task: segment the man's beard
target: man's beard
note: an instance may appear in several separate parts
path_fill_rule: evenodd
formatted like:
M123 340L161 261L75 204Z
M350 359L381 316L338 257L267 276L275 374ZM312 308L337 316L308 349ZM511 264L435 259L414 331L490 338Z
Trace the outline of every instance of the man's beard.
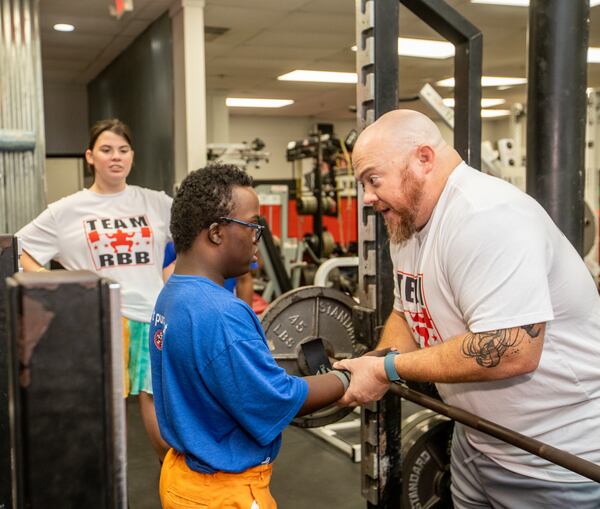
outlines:
M408 206L399 209L393 208L393 214L389 215L387 220L385 221L390 241L395 244L402 245L414 235L417 230L416 219L418 209L421 202L423 193L422 182L413 175L409 170L405 170L402 180L402 188L407 198Z

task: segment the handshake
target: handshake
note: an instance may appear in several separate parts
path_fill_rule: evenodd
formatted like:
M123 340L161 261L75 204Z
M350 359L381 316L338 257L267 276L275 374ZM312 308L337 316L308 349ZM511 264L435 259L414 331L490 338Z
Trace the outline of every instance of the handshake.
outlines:
M319 337L301 344L301 349L310 374L320 374L332 372L341 380L344 385L345 392L343 397L336 403L341 406L356 406L381 399L388 389L390 382L400 380L394 366L394 359L399 352L392 348L371 351L361 357L336 361L332 365L324 346L323 342Z

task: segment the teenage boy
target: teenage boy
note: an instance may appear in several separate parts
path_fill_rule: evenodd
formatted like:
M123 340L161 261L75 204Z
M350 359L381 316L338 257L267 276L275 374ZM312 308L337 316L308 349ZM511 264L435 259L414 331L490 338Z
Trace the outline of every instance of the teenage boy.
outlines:
M161 435L171 447L163 463L160 482L160 496L164 508L197 507L260 509L276 508L276 504L269 491L271 466L280 448L282 431L295 416L307 414L329 405L343 396L349 380L344 372L334 371L323 375L301 378L290 376L276 364L270 352L259 320L248 305L223 288L224 279L244 274L256 257L262 226L258 225L259 202L250 177L235 166L218 164L192 172L183 181L174 200L171 219L171 230L177 254L176 270L160 294L152 317L150 343L155 404Z

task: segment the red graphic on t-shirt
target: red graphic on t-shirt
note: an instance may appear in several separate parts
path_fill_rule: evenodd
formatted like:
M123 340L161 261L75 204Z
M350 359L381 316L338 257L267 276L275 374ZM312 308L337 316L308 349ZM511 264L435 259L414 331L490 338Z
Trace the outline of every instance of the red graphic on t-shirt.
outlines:
M135 236L134 232L128 234L123 232L122 230L118 229L116 233L112 235L108 234L105 234L106 237L110 239L116 239L110 244L116 254L119 252L117 248L119 246L126 246L128 247L127 251L130 252L133 245L133 241L127 240Z
M125 266L149 265L154 264L153 245L153 232L148 219L146 215L135 215L129 217L107 218L86 218L83 222L84 229L88 246L96 270Z
M419 343L420 346L425 348L442 342L443 340L440 335L428 309L423 289L423 274L418 274L417 276L407 273L398 270L396 275L400 297L402 301L404 314L415 338Z
M162 350L164 332L163 329L159 329L155 332L154 337L154 343L158 350Z
M423 308L422 312L412 313L407 310L406 312L410 317L414 325L413 325L412 329L420 338L420 343L423 343L423 347L428 347L431 339L435 341L438 338L434 335L430 336L430 330L433 330L435 327L430 317L426 308ZM422 324L424 325L417 325Z

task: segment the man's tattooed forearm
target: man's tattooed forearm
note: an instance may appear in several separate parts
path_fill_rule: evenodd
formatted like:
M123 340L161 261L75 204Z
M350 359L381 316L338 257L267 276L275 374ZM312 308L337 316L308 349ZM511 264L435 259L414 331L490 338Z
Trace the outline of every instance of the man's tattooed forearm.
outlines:
M479 365L483 367L494 367L498 365L501 359L506 353L509 348L517 346L521 340L518 334L510 335L511 329L502 329L480 333L468 333L464 339L462 345L462 353L468 358L474 358Z
M541 327L540 324L531 324L527 325L521 326L521 329L525 330L530 337L530 338L534 339L538 337L541 331Z

